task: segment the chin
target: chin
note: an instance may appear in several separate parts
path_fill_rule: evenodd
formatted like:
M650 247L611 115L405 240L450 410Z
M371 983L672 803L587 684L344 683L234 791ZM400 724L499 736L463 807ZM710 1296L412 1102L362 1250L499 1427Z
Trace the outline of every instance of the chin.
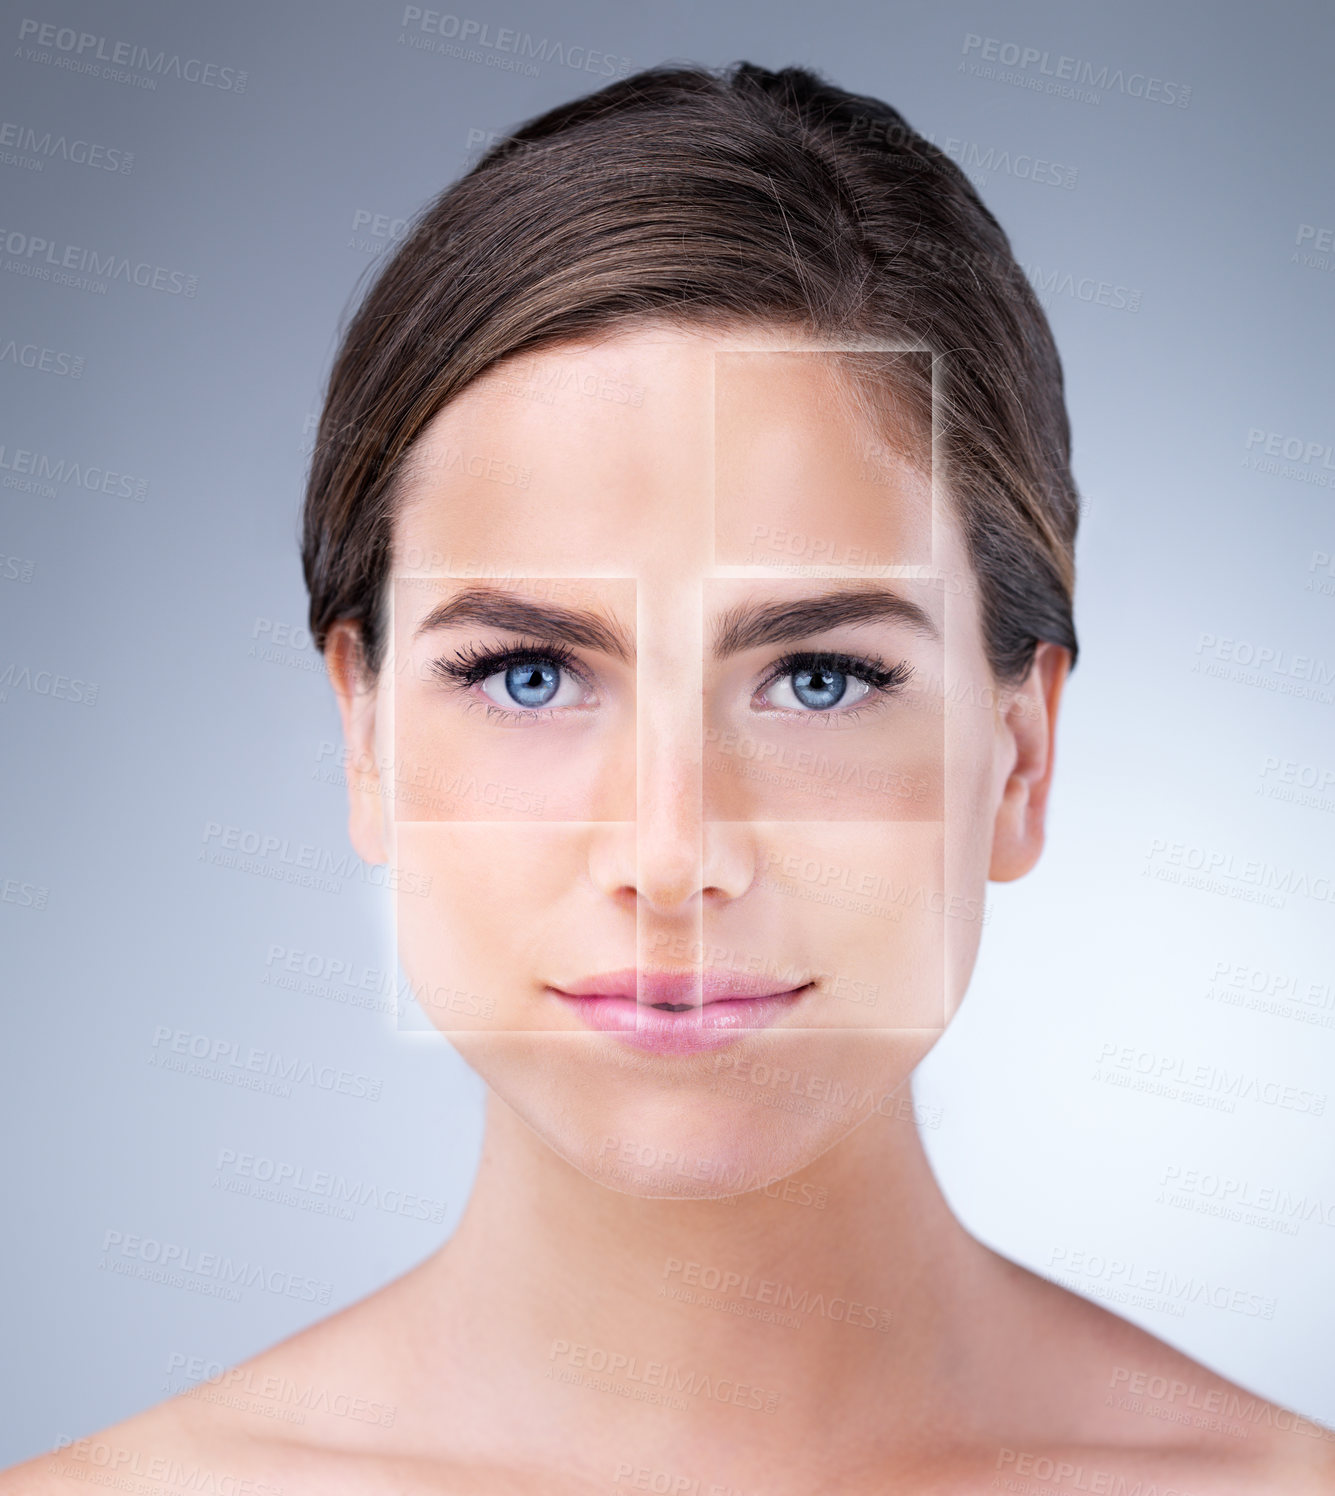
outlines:
M592 1181L618 1193L644 1198L721 1199L769 1188L808 1167L861 1126L875 1119L913 1125L908 1077L939 1034L923 1030L790 1029L765 1031L713 1052L668 1060L644 1054L601 1034L473 1033L450 1036L463 1057L495 1093L558 1157Z

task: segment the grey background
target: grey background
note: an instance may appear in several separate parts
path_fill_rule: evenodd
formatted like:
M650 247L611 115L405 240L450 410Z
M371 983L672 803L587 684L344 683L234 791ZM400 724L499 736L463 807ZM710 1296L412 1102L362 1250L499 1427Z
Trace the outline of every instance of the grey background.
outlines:
M1261 1098L1332 1090L1334 907L1295 881L1335 876L1335 782L1305 801L1268 794L1335 769L1335 549L1330 362L1335 212L1330 176L1332 20L1327 6L886 3L625 5L482 0L450 16L529 33L542 58L531 77L404 42L399 3L22 4L0 23L0 123L134 154L128 173L1 145L0 366L3 851L5 1205L0 1464L124 1417L180 1386L183 1368L240 1359L397 1275L446 1237L467 1196L479 1135L480 1086L445 1045L405 1038L345 980L272 983L287 959L383 971L389 925L384 895L350 870L327 892L209 863L214 823L287 841L264 861L281 875L303 845L345 853L343 791L324 776L337 718L307 639L295 536L306 449L339 318L390 229L456 176L485 137L605 81L566 55L588 47L631 69L671 59L813 65L844 87L881 96L968 166L1043 293L1065 361L1086 515L1079 551L1082 661L1067 697L1050 844L1039 871L996 895L971 1001L916 1080L925 1136L954 1208L987 1242L1094 1295L1243 1384L1335 1421L1332 1118ZM152 1064L161 1027L354 1071L381 1082L376 1101L297 1084L290 1097L257 1094ZM251 1288L236 1302L115 1273L106 1233L140 1236L306 1278L325 1304ZM349 1222L218 1188L226 1149L425 1198L436 1221L365 1204ZM137 68L152 89L25 55L24 18L246 73L244 92ZM197 277L193 296L112 280L102 293L27 277L15 268L32 236ZM1219 962L1322 990L1278 1013L1220 1001ZM1026 48L1108 71L1095 100L1054 95ZM1233 861L1215 892L1159 877L1210 855ZM1288 880L1280 909L1246 902L1251 861ZM42 348L84 360L79 376L24 366L20 349ZM1249 1190L1251 1215L1212 1215L1223 1178ZM25 492L19 452L38 453L61 477ZM58 698L41 670L97 686L95 702ZM1302 457L1258 471L1248 459L1288 439ZM1169 81L1186 106L1135 96L1147 76ZM1145 1067L1177 1079L1175 1094L1128 1087ZM1284 657L1251 678L1236 663L1265 649ZM1325 681L1293 695L1297 669Z

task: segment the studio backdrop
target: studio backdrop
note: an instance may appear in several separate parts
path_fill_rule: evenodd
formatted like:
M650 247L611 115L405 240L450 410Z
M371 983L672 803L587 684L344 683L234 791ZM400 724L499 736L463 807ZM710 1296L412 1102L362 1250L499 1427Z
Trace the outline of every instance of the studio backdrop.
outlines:
M341 733L322 662L308 635L296 532L306 463L340 319L422 206L520 121L644 66L674 60L811 66L845 88L885 98L967 172L1008 233L1063 353L1083 502L1076 612L1083 654L1065 695L1048 845L1036 873L992 890L979 969L961 1015L915 1077L911 1106L950 1202L968 1228L998 1251L1113 1309L1249 1389L1314 1417L1335 1421L1335 1159L1335 436L1330 373L1335 265L1331 11L1324 6L907 3L613 5L595 0L481 0L456 12L387 0L240 0L226 5L36 0L5 12L0 76L0 734L5 762L0 907L4 992L3 1465L141 1409L360 1297L427 1255L458 1221L476 1164L483 1088L441 1038L400 1033L385 870L361 864L348 845ZM240 1288L210 1269L221 1259L247 1266Z

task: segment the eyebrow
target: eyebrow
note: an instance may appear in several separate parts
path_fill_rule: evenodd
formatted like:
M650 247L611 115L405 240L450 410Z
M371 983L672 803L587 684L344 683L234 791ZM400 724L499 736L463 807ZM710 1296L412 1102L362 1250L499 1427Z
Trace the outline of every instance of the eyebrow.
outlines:
M793 601L738 605L721 615L715 633L715 653L721 658L762 645L795 643L811 635L842 626L885 621L897 622L928 639L939 640L939 629L924 609L888 587L841 590Z
M715 629L714 652L720 659L761 645L793 643L837 627L891 620L935 641L940 637L938 627L921 607L891 589L878 587L836 591L799 600L739 605L722 614ZM469 588L433 608L415 629L414 638L430 631L465 624L478 624L600 651L626 662L634 660L634 645L618 625L594 612L537 603L516 594L491 588Z
M606 653L627 662L634 658L634 646L617 624L594 612L538 603L513 593L490 588L467 588L431 610L414 631L415 638L429 631L464 624L488 625L504 631L525 634Z

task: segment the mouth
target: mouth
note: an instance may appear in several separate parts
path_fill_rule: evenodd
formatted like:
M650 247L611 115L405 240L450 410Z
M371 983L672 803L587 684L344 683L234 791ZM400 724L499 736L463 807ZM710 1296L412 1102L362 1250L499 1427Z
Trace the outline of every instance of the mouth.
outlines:
M771 979L721 971L626 971L598 975L563 987L549 986L547 990L572 1007L587 1028L612 1034L635 1049L656 1054L693 1054L722 1048L747 1031L769 1028L815 987L812 981L785 987Z

